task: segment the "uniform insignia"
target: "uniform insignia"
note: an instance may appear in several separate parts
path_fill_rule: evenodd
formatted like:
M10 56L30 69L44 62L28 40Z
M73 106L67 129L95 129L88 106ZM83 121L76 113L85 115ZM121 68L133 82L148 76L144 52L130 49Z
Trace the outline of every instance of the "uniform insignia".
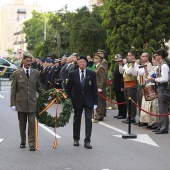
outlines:
M104 73L106 71L104 69L100 69L100 72Z

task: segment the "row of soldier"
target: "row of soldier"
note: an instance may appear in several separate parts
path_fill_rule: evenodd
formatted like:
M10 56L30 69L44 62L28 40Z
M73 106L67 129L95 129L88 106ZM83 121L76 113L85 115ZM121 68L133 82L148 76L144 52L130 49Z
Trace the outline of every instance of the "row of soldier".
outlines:
M32 64L32 68L37 69L40 73L40 82L41 82L44 89L45 90L55 87L56 88L61 88L65 90L67 82L68 82L69 74L70 72L79 68L77 64L78 61L80 56L76 53L71 54L73 55L67 56L69 57L64 56L60 59L58 59L52 60L51 55L48 55L46 59L42 59L38 57L34 60ZM107 81L108 63L105 58L106 54L107 53L103 50L99 49L97 53L95 55L93 60L91 55L87 55L87 57L86 57L88 61L87 65L87 69L95 72L96 74L96 79L98 90L101 93L105 96L106 90ZM96 113L95 122L102 121L103 121L104 117L106 114L106 102L102 97L98 95L98 106L96 110Z

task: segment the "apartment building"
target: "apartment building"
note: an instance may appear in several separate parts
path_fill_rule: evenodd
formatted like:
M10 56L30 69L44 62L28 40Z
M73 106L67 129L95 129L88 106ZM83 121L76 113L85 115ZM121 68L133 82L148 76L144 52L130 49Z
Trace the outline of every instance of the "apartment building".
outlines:
M42 8L42 6L36 4L36 0L35 3L32 5L25 5L25 1L23 0L14 0L13 3L4 4L0 10L0 52L0 56L4 56L4 57L8 55L8 51L10 48L13 52L17 52L17 48L24 48L24 43L25 41L23 31L23 26L19 26L18 30L16 29L18 24L20 23L27 18L30 18L32 14L32 11L35 10L41 12ZM16 41L16 36L13 35L20 35L18 34L22 35L17 37L19 38ZM14 48L15 45L20 45L18 46Z
M93 7L97 5L97 6L102 5L102 4L101 0L89 0L89 9L92 13L93 9Z

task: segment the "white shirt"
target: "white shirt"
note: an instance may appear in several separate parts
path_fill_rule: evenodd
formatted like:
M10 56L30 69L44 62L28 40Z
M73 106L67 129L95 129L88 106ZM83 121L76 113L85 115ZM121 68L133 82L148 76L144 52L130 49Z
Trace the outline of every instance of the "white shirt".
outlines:
M29 76L30 74L30 67L27 69L24 67L23 68L25 72L25 74L28 72L26 72L28 69Z
M128 75L132 74L133 76L137 76L138 72L138 66L136 62L133 68L131 65L129 68L127 64L126 64L123 66L119 65L119 70L120 74L123 74L125 70L126 75L127 74Z
M80 71L82 71L79 67L79 73L80 81L81 83L81 78L82 72ZM86 76L86 69L87 68L83 69L84 73L84 79Z
M155 81L160 83L164 83L169 81L169 66L168 68L167 64L163 64L161 67L161 76L155 79Z

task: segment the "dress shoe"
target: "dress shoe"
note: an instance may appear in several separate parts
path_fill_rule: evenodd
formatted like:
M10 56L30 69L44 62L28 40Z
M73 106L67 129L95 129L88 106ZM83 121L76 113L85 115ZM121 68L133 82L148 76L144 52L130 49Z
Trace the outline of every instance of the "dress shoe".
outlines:
M78 140L74 140L74 146L79 146L79 141Z
M152 131L153 132L155 132L160 131L160 127L158 127L158 128Z
M143 126L147 126L147 123L143 123L139 122L138 126L141 126L139 127Z
M168 131L166 130L160 130L155 133L156 134L168 134Z
M90 142L86 142L85 144L84 142L84 147L88 149L92 149L92 145L91 147Z
M117 119L126 119L126 117L122 116L118 116Z
M35 147L34 146L30 146L30 151L35 151Z
M128 124L128 122L129 124L129 120L124 121L125 124ZM133 123L137 122L135 120L131 120L130 122Z
M155 129L159 128L154 125L151 126L147 126L147 128L152 130Z
M113 116L113 118L116 118L120 116L118 114L117 116Z
M20 148L26 148L25 144L20 144Z
M99 118L94 118L96 119L94 120L103 121L103 117L97 117Z

